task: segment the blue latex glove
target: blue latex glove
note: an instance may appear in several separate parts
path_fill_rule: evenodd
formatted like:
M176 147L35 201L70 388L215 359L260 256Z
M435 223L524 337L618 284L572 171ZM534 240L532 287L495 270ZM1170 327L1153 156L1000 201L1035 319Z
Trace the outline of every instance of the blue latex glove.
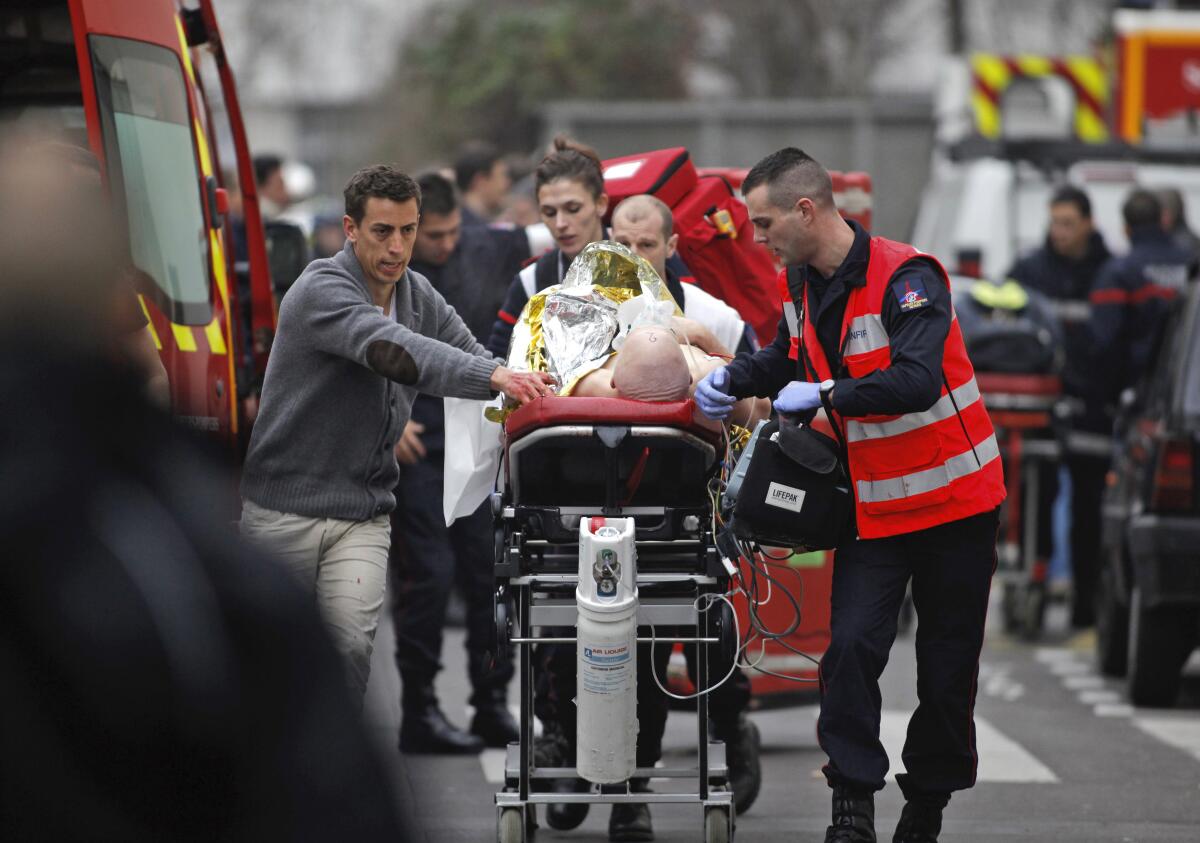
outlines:
M694 395L694 401L704 415L710 419L721 420L729 415L737 399L730 395L725 391L728 385L729 376L724 366L709 372L697 385Z
M821 407L820 384L806 381L792 381L779 392L773 403L775 410L782 414L795 414Z

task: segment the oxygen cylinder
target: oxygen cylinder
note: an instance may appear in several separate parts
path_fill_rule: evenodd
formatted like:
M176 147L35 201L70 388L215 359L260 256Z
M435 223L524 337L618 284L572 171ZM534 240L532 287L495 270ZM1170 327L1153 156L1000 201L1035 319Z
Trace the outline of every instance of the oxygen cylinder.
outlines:
M579 582L576 590L577 612L577 772L582 778L602 785L627 781L634 773L637 731L636 704L636 643L638 600L636 572L635 524L632 518L583 518L580 525L579 548Z

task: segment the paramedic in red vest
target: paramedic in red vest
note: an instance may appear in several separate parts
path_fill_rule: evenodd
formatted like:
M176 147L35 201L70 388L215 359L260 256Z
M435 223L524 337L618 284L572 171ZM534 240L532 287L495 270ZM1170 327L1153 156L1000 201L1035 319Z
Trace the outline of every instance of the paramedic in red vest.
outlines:
M998 508L1005 495L997 443L951 308L948 277L939 262L907 245L878 238L838 216L828 172L804 152L789 147L766 157L750 171L742 187L758 241L771 249L785 268L778 279L785 312L774 343L706 376L695 392L704 413L719 419L737 397L773 395L780 414L803 417L814 413L827 395L848 448L847 461L856 501L855 518L835 554L831 608L831 642L821 662L821 708L817 736L829 759L824 771L833 790L833 819L825 841L875 841L873 795L884 786L889 760L879 740L881 697L878 683L896 633L898 612L909 580L920 625L916 641L918 706L911 719L902 756L907 772L896 777L907 800L893 841L936 841L950 793L974 785L977 765L973 719L976 682L990 582L994 567Z

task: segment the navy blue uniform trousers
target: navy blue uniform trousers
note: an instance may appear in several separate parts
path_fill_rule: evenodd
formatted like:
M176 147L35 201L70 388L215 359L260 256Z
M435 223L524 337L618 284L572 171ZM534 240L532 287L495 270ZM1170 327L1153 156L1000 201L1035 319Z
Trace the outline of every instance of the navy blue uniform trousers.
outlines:
M898 614L910 578L917 619L916 641L918 706L911 718L902 757L907 772L897 779L907 798L948 799L950 792L974 785L977 765L973 717L979 657L983 640L990 581L995 568L995 547L999 509L930 528L887 538L848 541L836 550L832 588L831 641L820 665L821 712L818 723L818 741L830 760L824 771L831 784L873 791L883 788L889 764L880 739L881 695L878 683L896 635Z
M397 505L392 517L393 539L389 570L394 586L393 613L397 644L396 662L405 682L431 682L441 666L441 650L450 589L457 584L466 605L466 646L472 691L470 703L476 706L501 698L513 672L512 658L494 661L494 547L491 510L487 501L473 513L446 527L443 512L443 455L435 452L413 465L402 466L400 481L396 489Z

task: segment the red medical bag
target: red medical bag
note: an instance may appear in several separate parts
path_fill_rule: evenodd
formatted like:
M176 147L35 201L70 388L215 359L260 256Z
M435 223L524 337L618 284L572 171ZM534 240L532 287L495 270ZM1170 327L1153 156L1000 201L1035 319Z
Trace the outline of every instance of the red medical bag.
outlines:
M775 280L777 271L769 253L753 242L753 227L743 204L728 181L719 175L699 176L685 148L679 147L604 161L605 188L610 200L610 210L629 196L646 193L656 196L672 209L675 231L680 235L679 252L698 286L735 308L754 330L760 343L767 344L775 337L781 312Z

